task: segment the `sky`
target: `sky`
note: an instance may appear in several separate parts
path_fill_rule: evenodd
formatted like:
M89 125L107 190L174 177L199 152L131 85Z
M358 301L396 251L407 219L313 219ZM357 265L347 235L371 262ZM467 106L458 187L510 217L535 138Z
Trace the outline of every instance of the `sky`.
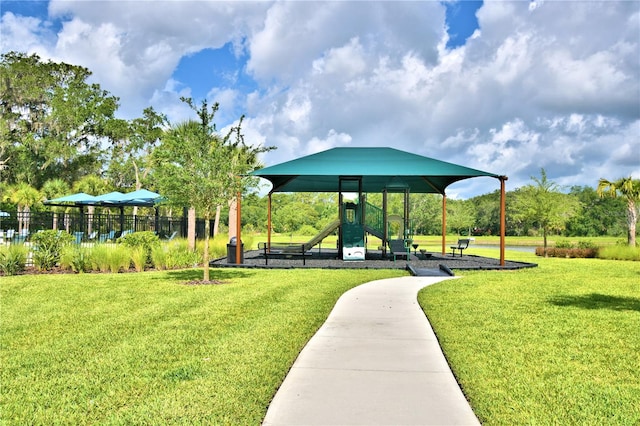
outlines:
M90 82L120 98L119 118L137 118L148 105L167 116L173 124L196 117L180 97L221 103L215 121L222 132L244 115L243 130L247 144L278 147L261 158L265 167L334 147L391 147L509 177L507 191L529 184L545 169L548 179L568 189L572 185L596 187L599 178L640 177L640 1L406 1L166 1L148 0L126 1L20 1L0 0L0 52L16 51L37 54L43 59L84 66L93 72ZM498 179L476 178L455 183L446 190L449 197L464 199L499 190Z

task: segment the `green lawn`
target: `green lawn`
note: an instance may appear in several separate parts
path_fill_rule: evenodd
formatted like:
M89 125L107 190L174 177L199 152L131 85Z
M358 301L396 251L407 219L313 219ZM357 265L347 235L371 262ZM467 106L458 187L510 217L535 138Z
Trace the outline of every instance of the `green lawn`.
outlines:
M538 268L509 272L463 272L460 279L443 282L422 290L419 298L437 334L444 351L476 414L485 425L520 424L600 424L639 425L640 419L640 262L610 261L595 259L547 259L509 251L507 258L538 263Z
M213 269L212 276L223 281L224 285L188 286L181 283L201 277L201 270L112 274L14 276L0 278L0 424L260 424L270 400L302 347L326 318L338 297L351 287L367 281L404 274L400 271L358 270L287 270ZM640 424L640 262L545 258L509 251L506 258L539 263L537 268L509 272L485 271L457 273L463 277L426 288L419 295L449 360L475 412L485 424ZM482 255L497 255L497 251L482 249Z
M180 283L201 278L202 271L151 272L123 274L45 275L0 277L0 424L43 424L232 424L255 425L260 423L271 399L302 347L325 320L339 296L350 288L366 281L402 275L402 271L385 271L261 270L212 270L212 277L225 281L222 285L188 286Z

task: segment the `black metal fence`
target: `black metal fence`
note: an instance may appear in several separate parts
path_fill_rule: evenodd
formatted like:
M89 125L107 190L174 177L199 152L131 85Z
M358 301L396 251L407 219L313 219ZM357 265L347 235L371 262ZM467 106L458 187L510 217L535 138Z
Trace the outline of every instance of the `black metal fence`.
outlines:
M187 216L173 217L149 215L134 215L102 213L93 214L87 213L57 213L53 212L17 213L13 212L7 217L0 217L0 231L4 231L4 237L22 235L27 236L41 230L63 230L84 241L117 238L124 232L154 231L160 238L179 237L187 237ZM205 232L205 220L196 218L196 238L203 240ZM211 237L213 237L213 220L211 222Z

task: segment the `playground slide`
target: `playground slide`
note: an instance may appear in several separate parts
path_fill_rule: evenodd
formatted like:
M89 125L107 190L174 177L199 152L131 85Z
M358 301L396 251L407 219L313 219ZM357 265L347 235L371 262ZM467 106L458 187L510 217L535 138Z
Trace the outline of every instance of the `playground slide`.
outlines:
M337 219L330 223L314 237L310 240L304 244L305 251L309 250L316 245L333 232L339 227L340 223L339 219Z

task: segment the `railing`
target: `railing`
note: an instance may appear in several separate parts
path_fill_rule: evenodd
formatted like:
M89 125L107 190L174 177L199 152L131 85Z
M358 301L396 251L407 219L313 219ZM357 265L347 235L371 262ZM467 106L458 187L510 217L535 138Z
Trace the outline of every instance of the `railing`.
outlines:
M365 225L371 229L377 232L381 235L383 234L384 226L384 214L382 209L368 202L366 204ZM410 219L409 222L409 227L404 232L404 239L413 239L414 221ZM391 236L393 234L390 223L387 223L387 236Z
M0 231L4 231L3 234L5 241L9 232L12 236L32 234L40 230L62 230L74 235L81 232L85 240L91 235L109 234L113 232L114 236L118 236L125 232L153 231L162 238L168 237L175 232L177 237L187 237L187 217L154 216L150 215L129 215L76 213L28 212L18 213L12 212L9 217L0 217ZM196 218L196 238L203 239L205 232L205 220ZM213 231L213 221L211 221L211 238Z
M384 214L382 209L368 202L366 204L365 225L374 230L378 232L382 235L384 231Z

